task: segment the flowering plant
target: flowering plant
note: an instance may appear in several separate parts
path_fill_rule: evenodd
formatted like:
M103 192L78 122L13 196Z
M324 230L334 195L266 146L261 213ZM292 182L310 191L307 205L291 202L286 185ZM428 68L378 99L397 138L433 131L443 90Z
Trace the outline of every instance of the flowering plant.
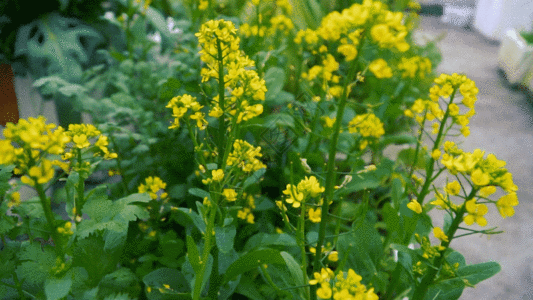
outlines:
M150 174L137 181L135 194L127 190L109 195L105 184L86 191L85 182L100 164L120 170L124 155L118 142L92 125L71 125L68 130L46 123L43 117L8 125L0 142L0 177L1 205L0 235L2 239L0 289L10 298L89 299L225 299L241 297L256 299L458 299L465 287L472 286L500 271L497 262L467 265L463 256L450 247L454 239L477 233L496 234L496 229L472 229L488 225L484 216L492 203L504 218L514 215L517 188L503 161L479 149L469 154L449 138L469 134L468 124L475 111L478 89L473 81L460 74L432 76L433 65L409 39L409 25L401 12L394 12L379 1L366 0L344 10L326 15L317 28L294 31L288 20L279 16L263 37L254 35L253 26L267 26L262 23L237 26L224 18L203 22L197 33L200 65L197 77L199 88L176 88L163 106L167 117L166 132L191 146L192 173L177 185L168 184L165 176L173 170L149 169ZM293 45L294 57L279 53L277 58L290 64L287 70L276 62L263 63L260 52L240 45L253 35L274 48ZM65 208L61 216L52 210L48 188L56 181L65 181ZM412 146L393 160L384 154L385 147L398 142ZM20 198L20 183L37 190L37 200ZM444 226L435 226L428 212L435 208L443 211ZM212 2L193 4L193 9L213 11ZM386 85L397 86L379 95L375 90ZM403 120L404 128L392 128L393 119ZM290 11L286 3L279 0L282 14ZM410 123L417 128L415 135L408 133ZM13 171L21 180L10 180ZM57 175L53 168L60 168L64 175ZM291 38L271 39L277 35ZM492 196L502 192L498 200Z

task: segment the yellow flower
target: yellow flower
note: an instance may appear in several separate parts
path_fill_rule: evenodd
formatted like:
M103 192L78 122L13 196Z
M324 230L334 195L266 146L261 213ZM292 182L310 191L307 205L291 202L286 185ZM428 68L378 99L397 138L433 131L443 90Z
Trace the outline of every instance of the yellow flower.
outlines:
M345 56L346 61L350 61L354 60L357 55L357 48L352 44L343 44L345 45L340 45L337 49L337 51Z
M508 216L513 216L515 212L513 207L518 205L519 204L518 199L516 193L510 193L504 196L503 196L497 201L496 205L502 217L505 218Z
M325 191L325 188L320 186L320 184L316 178L317 177L313 176L309 177L305 176L305 179L301 180L297 187L299 192L301 192L312 197L317 197L317 196Z
M217 169L219 170L212 170L212 177L213 181L220 182L224 177L224 171L221 169Z
M337 262L339 258L338 257L338 252L336 251L331 251L331 253L327 256L329 257L327 257L329 261L333 262Z
M477 186L485 186L489 184L491 179L489 175L478 168L473 171L471 175L472 182Z
M446 189L445 189L448 194L453 195L458 195L461 190L461 186L458 181L452 181L446 185Z
M231 202L236 201L237 194L234 189L224 189L223 192L223 194L228 202Z
M407 205L407 207L413 211L418 214L421 214L422 212L422 208L420 204L419 204L417 200L411 200Z
M432 151L431 155L434 160L438 160L439 159L441 155L441 151L438 149L436 149Z
M392 69L388 66L386 61L380 58L373 61L369 66L369 70L378 78L388 78L392 77Z
M486 205L482 204L477 204L475 199L471 199L473 200L470 200L465 203L467 212L468 212L468 215L463 218L464 222L468 225L472 225L474 222L481 226L485 226L487 225L487 221L484 217L484 216L488 211L488 209Z
M494 186L487 186L480 189L479 194L482 197L487 197L495 193L496 191L496 187Z
M434 226L433 231L434 236L443 242L447 242L449 241L448 236L444 233L440 227L435 227Z
M317 208L316 210L312 208L308 209L309 220L314 223L319 223L321 220L321 208Z
M445 196L438 192L436 192L436 200L435 200L429 203L439 207L437 208L443 210L449 208L449 206L447 200Z

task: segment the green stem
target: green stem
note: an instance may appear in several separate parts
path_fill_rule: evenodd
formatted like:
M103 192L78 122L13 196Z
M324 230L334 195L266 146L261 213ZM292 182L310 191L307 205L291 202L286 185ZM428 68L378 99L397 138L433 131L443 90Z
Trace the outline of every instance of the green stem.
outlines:
M113 150L117 155L116 162L117 160L117 166L120 176L122 177L121 184L123 188L126 193L126 195L130 195L131 193L126 183L128 181L124 173L124 169L122 166L122 162L121 155L118 154L119 152L117 149L117 143L116 143L113 135L109 134L108 136L110 139L113 145Z
M32 178L35 182L35 188L37 191L46 220L47 220L48 228L53 239L55 244L55 249L56 253L59 257L63 258L63 246L62 248L60 237L58 233L54 224L55 219L51 207L51 200L47 197L41 184L37 183L37 178Z
M466 212L466 202L474 198L478 190L474 188L468 196L466 197L465 202L458 210L455 217L452 222L446 234L448 237L448 242L442 242L441 244L444 248L440 251L440 256L436 258L435 262L433 264L434 268L428 268L428 272L422 279L422 280L415 290L412 300L423 300L430 286L433 282L436 276L440 270L442 265L445 260L445 253L454 238L455 234L463 220L463 217Z
M298 239L297 239L301 252L301 268L304 280L304 282L308 283L307 268L308 265L307 260L307 256L305 246L305 219L306 207L305 202L301 202L301 208L300 217L298 223ZM306 299L309 299L310 296L308 287L305 291Z
M426 179L421 191L417 198L418 204L422 205L425 198L430 190L430 186L433 180L434 180L433 176L435 161L430 155L430 159L426 171ZM432 150L433 151L439 148L441 141L444 136L444 129L446 126L446 122L448 118L450 113L449 106L452 104L455 97L456 89L455 89L452 94L445 113L443 117L440 125L438 134L434 144ZM423 131L423 128L420 129Z
M329 202L333 200L334 186L336 181L335 164L335 158L337 150L337 145L343 118L345 108L347 103L348 95L348 87L350 80L356 72L356 68L352 65L350 72L345 81L341 98L339 102L336 117L336 119L333 130L333 135L330 142L330 146L328 156L325 195L322 206L321 216L321 220L319 228L319 232L316 249L316 254L313 266L313 272L320 272L322 248L325 238L326 225L328 224L329 216ZM312 285L311 299L316 299L316 285Z
M207 264L211 250L212 244L213 231L216 213L216 209L215 206L210 206L210 212L209 219L207 224L204 238L205 242L203 249L201 260L201 266L200 270L196 275L194 286L193 295L193 300L199 300L201 295L203 279L207 265Z
M218 139L218 154L225 153L225 144L224 146L226 129L225 118L225 92L224 73L223 56L221 40L217 39L218 61L218 86L219 106L223 113L219 118ZM223 165L223 155L219 155L218 163L219 167Z

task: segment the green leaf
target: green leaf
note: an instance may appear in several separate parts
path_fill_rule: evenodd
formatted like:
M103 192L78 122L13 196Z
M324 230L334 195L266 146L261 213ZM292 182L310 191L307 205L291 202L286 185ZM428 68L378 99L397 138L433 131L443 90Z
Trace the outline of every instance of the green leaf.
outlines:
M50 278L46 280L44 287L47 300L55 300L60 299L66 296L69 292L71 288L72 284L72 280L69 275L62 278Z
M285 264L285 259L281 256L280 251L272 249L267 248L250 252L242 256L229 267L226 271L224 275L224 283L231 281L239 275L243 273L253 269L263 264Z
M210 193L202 189L198 188L192 188L188 190L190 194L198 197L202 199L203 199L210 196Z
M23 242L20 252L17 254L18 260L23 261L17 268L16 271L18 279L24 282L23 288L30 290L38 290L42 291L42 286L56 264L56 254L51 246L47 246L41 247L41 244L36 242Z
M235 226L228 226L226 227L215 227L215 234L216 244L220 252L224 253L228 253L229 251L233 249L234 239L236 235L236 230Z
M416 149L408 148L410 149L404 149L399 152L397 157L398 161L402 162L406 165L408 166L412 166L414 162L415 157ZM429 156L428 156L426 151L422 149L421 148L418 154L418 158L415 166L414 167L418 169L425 169L426 164L429 160Z
M176 78L170 77L172 78L169 78L160 86L158 94L159 98L165 100L169 100L174 97L177 96L182 85L182 81Z
M32 70L36 77L41 77L50 74L59 73L61 78L74 82L79 81L82 76L82 65L88 63L97 46L104 41L102 37L96 30L89 26L85 25L79 20L71 18L66 18L55 12L43 16L30 23L19 28L17 35L14 52L15 56L26 56L32 66Z
M377 266L383 254L383 246L381 237L371 222L355 222L353 228L353 232L350 234L339 236L337 249L339 253L339 259L341 260L347 259L348 267L352 268L364 278L368 276L369 280L373 275L377 274Z
M294 281L295 286L302 286L306 284L303 277L302 271L298 262L287 252L281 252L280 254L283 258L288 269L289 269L289 273L291 274L291 277ZM304 298L303 296L302 294L302 298ZM301 289L298 290L301 291Z
M258 290L253 279L249 277L245 276L243 276L240 281L235 291L237 293L245 296L250 299L260 300L264 300L266 299Z
M247 178L246 179L243 185L243 189L245 189L253 184L258 183L263 175L265 174L266 170L266 168L263 168L256 171L250 176Z
M12 172L15 167L14 165L9 165L1 166L0 164L0 195L5 195L6 192L10 189L11 189L11 185L9 184L9 180L10 180L12 176Z
M272 114L265 117L265 121L264 125L265 127L274 129L279 126L284 127L286 127L295 128L294 119L290 114L284 113L275 113L277 114Z
M201 265L200 264L200 257L198 249L196 244L192 236L188 235L186 237L187 253L187 257L195 273L198 273L200 269Z
M427 300L454 300L459 299L464 289L468 285L474 285L493 276L498 273L501 269L500 265L495 262L488 262L479 264L460 267L456 273L457 277L450 279L441 281L431 286L430 287L424 299Z
M176 299L176 295L172 295L159 293L158 289L164 286L164 284L168 284L173 291L180 293L186 293L190 292L190 288L185 277L184 277L182 273L175 269L167 268L160 268L155 270L144 276L142 280L146 286L152 288L152 292L146 294L147 298L151 300Z
M272 67L267 70L264 76L265 84L267 88L267 91L265 95L266 101L268 101L271 99L275 99L282 89L285 83L285 73L283 69L276 67Z
M244 247L244 251L249 252L249 251L259 247L272 246L281 246L285 248L297 246L296 239L291 235L285 233L279 234L258 233L253 236L249 238Z
M206 230L206 226L204 221L200 216L200 215L191 209L189 208L178 207L177 211L176 209L176 214L173 215L173 217L177 222L185 227L189 226L192 224L202 233L204 234Z
M164 47L167 47L171 45L172 37L173 36L169 30L166 22L163 15L157 10L149 6L146 11L146 17L151 24L160 32L162 39L162 43Z
M130 299L137 298L141 290L141 286L139 280L135 274L131 270L127 268L120 268L112 273L105 276L101 280L98 285L98 298L102 298L107 295L116 294L120 293L129 295Z

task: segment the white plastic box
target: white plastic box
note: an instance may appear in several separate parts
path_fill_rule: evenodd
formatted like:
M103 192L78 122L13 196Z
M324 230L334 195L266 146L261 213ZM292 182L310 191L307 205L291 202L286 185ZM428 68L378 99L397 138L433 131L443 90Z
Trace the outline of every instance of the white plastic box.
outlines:
M526 78L533 76L531 72L531 68L533 64L533 47L527 44L523 37L519 33L516 29L508 29L502 37L498 58L498 64L505 74L506 77L510 84L526 84L530 81L525 82Z

